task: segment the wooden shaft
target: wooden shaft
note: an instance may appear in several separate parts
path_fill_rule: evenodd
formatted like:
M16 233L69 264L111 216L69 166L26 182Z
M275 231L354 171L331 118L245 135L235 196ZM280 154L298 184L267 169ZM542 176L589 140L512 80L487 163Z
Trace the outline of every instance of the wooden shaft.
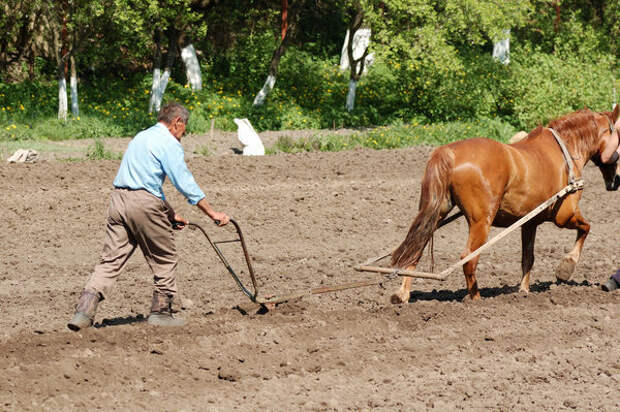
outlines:
M415 270L397 269L396 274L400 276L406 276L439 280L446 280L446 275L425 272L413 271ZM374 266L361 265L353 268L358 271L363 271L374 272L378 273L391 274L395 272L395 269L393 268Z

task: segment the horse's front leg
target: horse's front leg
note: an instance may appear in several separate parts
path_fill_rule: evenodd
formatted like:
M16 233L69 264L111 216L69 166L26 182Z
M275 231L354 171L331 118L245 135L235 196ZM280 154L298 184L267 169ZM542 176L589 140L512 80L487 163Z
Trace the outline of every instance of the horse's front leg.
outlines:
M522 259L521 263L522 269L522 277L519 290L521 292L529 293L530 287L530 273L534 263L534 248L537 226L533 224L525 225L521 228L522 248Z
M567 254L564 257L556 270L556 278L560 281L568 281L572 275L579 260L584 243L590 229L590 225L582 216L579 209L576 209L572 217L563 225L558 225L560 227L577 230L577 237L573 249Z

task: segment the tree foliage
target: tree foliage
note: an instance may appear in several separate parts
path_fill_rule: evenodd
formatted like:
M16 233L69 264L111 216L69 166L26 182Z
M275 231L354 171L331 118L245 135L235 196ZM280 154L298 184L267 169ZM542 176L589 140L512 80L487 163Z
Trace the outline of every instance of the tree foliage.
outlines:
M584 104L598 110L609 109L618 75L620 0L288 0L288 7L297 10L297 25L279 65L277 85L262 109L251 108L251 101L268 73L270 60L281 39L281 0L34 0L26 1L6 0L0 4L0 28L5 34L0 41L0 89L11 92L0 98L0 107L16 107L9 97L28 107L28 95L19 90L37 90L56 78L58 45L55 41L66 28L65 49L75 58L86 99L97 95L108 86L148 89L155 52L159 43L163 53L176 53L179 46L191 42L198 51L206 89L196 118L208 126L210 116L225 116L221 108L207 103L227 96L231 115L249 117L263 128L348 125L353 126L384 124L396 122L499 118L525 130ZM336 70L346 30L356 7L363 9L363 25L372 29L369 53L374 53L376 60L359 82L355 109L348 114L343 106L349 75ZM491 59L492 44L502 36L506 28L511 30L511 63L505 67ZM178 58L171 80L181 87L187 82ZM86 101L83 106L86 114L99 104ZM0 119L15 119L0 113ZM43 113L39 107L31 113Z

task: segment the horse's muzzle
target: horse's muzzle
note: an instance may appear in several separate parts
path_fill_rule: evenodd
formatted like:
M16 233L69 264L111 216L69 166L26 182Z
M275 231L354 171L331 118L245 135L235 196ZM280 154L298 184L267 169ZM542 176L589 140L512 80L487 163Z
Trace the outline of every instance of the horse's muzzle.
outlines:
M616 174L613 180L613 181L608 182L606 181L605 183L607 192L608 191L617 191L620 186L620 175Z

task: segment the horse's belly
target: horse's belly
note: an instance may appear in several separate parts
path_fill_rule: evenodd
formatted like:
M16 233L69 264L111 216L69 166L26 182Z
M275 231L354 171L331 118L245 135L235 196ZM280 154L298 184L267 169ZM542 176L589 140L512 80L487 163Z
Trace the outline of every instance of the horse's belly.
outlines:
M515 216L515 215L499 210L501 211L498 211L492 223L492 226L499 227L507 227L516 222L522 216Z
M499 227L507 227L511 225L523 217L526 214L519 215L505 211L500 209L497 213L492 223L492 226ZM543 211L529 221L534 222L541 223L548 220L548 216L547 212Z

